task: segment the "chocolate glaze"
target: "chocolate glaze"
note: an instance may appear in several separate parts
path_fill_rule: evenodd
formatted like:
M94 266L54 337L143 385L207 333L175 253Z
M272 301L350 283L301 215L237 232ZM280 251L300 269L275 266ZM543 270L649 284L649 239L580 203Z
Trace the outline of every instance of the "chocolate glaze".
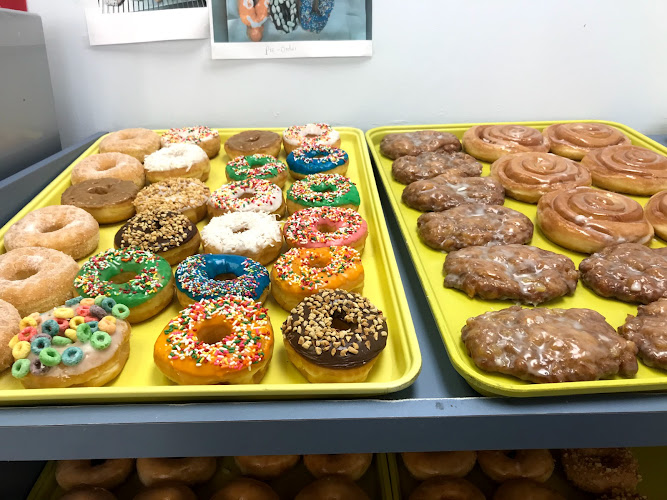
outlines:
M250 155L259 150L273 145L280 141L281 139L280 135L274 132L269 131L251 130L246 130L231 137L225 142L229 147L243 152Z
M136 215L129 220L119 229L114 238L114 244L116 248L126 248L133 246L156 253L164 252L178 247L191 240L198 232L196 226L184 215L170 211L157 209L146 211ZM180 228L179 234L176 238L161 234L167 227ZM139 244L133 244L128 231L132 231L133 236L141 235ZM154 234L158 235L154 242L149 239Z
M83 208L98 208L132 200L136 197L139 189L133 182L114 178L97 179L87 180L69 187L61 196L61 204L66 205L71 205Z

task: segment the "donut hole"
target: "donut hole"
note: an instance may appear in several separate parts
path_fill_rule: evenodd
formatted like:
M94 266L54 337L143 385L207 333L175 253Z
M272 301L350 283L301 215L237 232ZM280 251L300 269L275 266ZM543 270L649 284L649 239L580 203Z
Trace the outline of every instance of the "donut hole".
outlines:
M50 220L45 222L45 224L40 227L42 233L48 233L57 231L64 228L67 224L67 222L60 220Z
M230 324L222 318L218 317L213 317L205 322L201 323L195 334L200 341L209 344L214 344L223 340L231 335L232 335L232 328Z
M95 195L105 195L109 193L109 191L108 187L104 186L96 186L94 187L90 188L86 191L90 194Z
M237 198L239 199L250 199L255 197L255 194L253 193L244 193Z
M234 273L223 273L216 275L213 280L220 281L229 281L234 280L238 278Z
M318 184L311 187L312 191L320 193L336 191L337 187L329 184Z
M13 273L9 275L3 278L12 281L19 281L27 279L37 274L39 269L32 267L27 267L23 268L14 269Z
M337 231L338 231L338 229L335 225L325 222L324 222L317 225L316 228L317 231L323 233L333 233Z
M129 282L137 277L137 273L130 271L125 271L127 272L122 272L114 276L109 279L110 282L116 284L125 284Z

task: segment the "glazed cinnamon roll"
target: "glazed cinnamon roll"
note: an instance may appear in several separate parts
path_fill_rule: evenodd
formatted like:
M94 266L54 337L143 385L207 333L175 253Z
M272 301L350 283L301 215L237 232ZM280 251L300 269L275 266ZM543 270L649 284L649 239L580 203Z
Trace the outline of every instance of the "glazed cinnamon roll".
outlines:
M627 145L612 146L592 151L582 159L581 164L590 171L595 185L612 191L638 195L652 195L663 189L667 189L667 157L649 149L637 146Z
M549 142L537 129L519 125L506 124L504 125L480 125L472 127L464 133L462 141L465 151L481 161L492 162L507 154L523 152L549 152Z
M631 145L630 139L617 129L601 123L566 123L550 125L542 133L548 140L551 147L550 152L576 160L580 160L588 153L593 150L615 145Z
M572 160L548 153L534 152L506 154L491 165L491 176L499 180L505 189L506 195L518 200L536 204L540 197L549 192L561 189L567 189L579 186L591 186L591 175L588 170Z
M667 240L667 190L656 193L650 198L644 210L646 217L655 230L655 234L664 240Z
M537 223L547 238L557 244L569 249L585 253L594 253L609 245L627 242L648 244L653 236L653 228L645 216L641 205L627 196L587 187L579 187L571 189L556 191L544 195L539 201L537 207Z

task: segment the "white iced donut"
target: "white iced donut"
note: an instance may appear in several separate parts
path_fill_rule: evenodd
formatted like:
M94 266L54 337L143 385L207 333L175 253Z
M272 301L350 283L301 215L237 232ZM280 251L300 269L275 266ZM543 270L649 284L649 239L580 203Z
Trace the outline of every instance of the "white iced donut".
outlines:
M183 143L169 145L171 146L163 148L147 156L144 161L144 167L146 175L146 182L152 183L173 177L178 177L197 178L203 181L207 181L210 170L210 163L209 158L202 148L194 144Z
M285 130L283 134L283 141L286 154L288 154L295 149L304 146L324 146L337 148L340 147L341 141L339 132L334 129L329 125L324 123L310 123L302 126L292 126Z

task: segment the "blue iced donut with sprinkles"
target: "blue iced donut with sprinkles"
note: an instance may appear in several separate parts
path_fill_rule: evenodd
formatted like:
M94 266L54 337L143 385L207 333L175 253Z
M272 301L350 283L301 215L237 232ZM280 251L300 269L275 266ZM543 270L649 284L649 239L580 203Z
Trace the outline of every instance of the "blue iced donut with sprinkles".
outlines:
M316 33L320 33L325 27L328 22L331 12L334 7L334 0L301 0L299 16L301 25L304 30Z
M175 275L178 301L184 307L205 299L214 299L224 296L232 295L246 297L258 302L263 302L268 295L270 282L268 270L256 261L246 257L234 255L206 254L198 254L187 258L178 265ZM221 275L230 275L231 279L215 279Z
M347 171L349 160L348 154L341 149L333 147L318 145L306 146L296 149L289 153L286 160L288 164L291 176L295 179L303 179L309 175L321 173L336 173L344 176Z

